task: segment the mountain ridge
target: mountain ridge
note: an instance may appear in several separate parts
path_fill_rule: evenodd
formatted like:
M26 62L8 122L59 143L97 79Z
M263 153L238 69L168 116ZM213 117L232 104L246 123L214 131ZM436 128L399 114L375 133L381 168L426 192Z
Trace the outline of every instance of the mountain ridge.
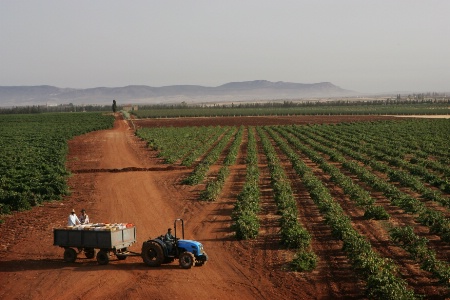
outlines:
M110 104L113 99L123 103L146 104L165 104L178 103L183 101L192 103L230 101L274 100L283 99L303 99L301 98L356 96L358 92L343 89L329 82L311 83L312 84L285 82L281 81L273 82L265 80L256 80L252 81L231 82L215 87L209 87L198 85L175 85L156 87L144 85L129 85L121 87L96 87L83 89L69 88L61 88L49 85L31 86L0 86L0 106L13 106L44 105L48 103L57 104L66 104L71 103L76 105L97 104L101 105Z

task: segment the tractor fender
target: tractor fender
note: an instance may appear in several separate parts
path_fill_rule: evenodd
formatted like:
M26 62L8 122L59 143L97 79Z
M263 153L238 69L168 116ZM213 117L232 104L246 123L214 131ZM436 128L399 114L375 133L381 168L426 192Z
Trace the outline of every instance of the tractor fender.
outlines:
M154 240L153 238L153 241L158 243L161 247L163 251L164 257L165 257L169 256L168 249L166 244L163 240L159 238L155 238Z

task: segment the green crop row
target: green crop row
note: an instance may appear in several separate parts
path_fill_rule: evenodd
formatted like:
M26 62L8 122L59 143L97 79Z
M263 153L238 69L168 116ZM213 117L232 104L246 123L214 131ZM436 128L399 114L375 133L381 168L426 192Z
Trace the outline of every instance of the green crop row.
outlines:
M332 229L333 234L344 242L344 249L355 268L359 270L367 284L368 296L374 298L414 297L413 293L407 289L405 281L397 277L397 267L388 259L380 257L363 235L352 228L351 221L338 203L334 204L329 191L324 182L330 180L339 187L355 204L364 208L366 217L380 219L388 217L383 206L375 205L373 195L383 195L392 205L401 207L407 213L412 213L417 221L429 227L431 234L435 233L440 236L442 241L447 241L450 230L450 226L445 207L440 211L427 207L422 201L437 200L436 194L446 199L446 184L448 180L448 167L444 164L449 160L448 133L450 129L450 122L443 120L430 121L426 120L401 120L396 121L345 123L333 125L283 126L270 126L256 128L262 142L254 142L262 146L265 138L284 152L305 187ZM261 189L259 180L258 153L253 150L252 143L254 128L248 128L247 173L243 189L237 198L232 214L233 228L238 238L243 239L256 237L259 230L259 200ZM280 203L280 228L285 220L282 211L284 206L289 207L290 199L295 200L288 180L280 174L284 172L284 168L279 166L279 152L266 151L275 203ZM305 165L296 152L300 152L318 165L325 176L316 177ZM292 264L299 269L306 268L312 260L308 253L298 252ZM409 191L401 178L410 179L419 183L415 186L434 191L432 195L424 190L419 196L412 186ZM285 240L281 229L281 240ZM285 230L286 236L292 234Z
M194 185L201 183L204 179L212 164L217 160L227 144L228 144L231 137L234 134L235 130L229 127L224 134L213 148L202 160L194 169L188 177L183 180L183 184Z
M172 164L182 160L181 164L185 166L191 166L195 160L215 142L221 134L225 131L225 127L204 127L167 127L163 129L155 127L156 128L141 128L136 131L136 135L140 138L146 141L149 148L158 151L158 156L164 158L165 163Z
M204 190L200 194L200 199L207 201L213 201L217 199L230 172L229 170L229 166L235 163L237 156L240 144L241 144L242 136L244 129L242 125L238 131L234 138L234 140L228 151L228 153L224 160L225 165L221 167L216 178L208 181Z
M260 206L259 171L257 163L258 163L257 146L254 129L253 127L248 127L248 134L247 155L246 160L247 164L246 171L246 178L242 190L237 197L233 211L231 216L233 221L232 230L235 231L236 238L241 239L248 239L255 238L258 234L260 226L259 220L257 215L260 210Z
M276 128L277 131L298 150L302 151L305 154L314 162L318 164L322 170L330 175L330 180L337 184L343 189L344 193L348 195L351 200L355 202L357 206L362 207L365 211L364 217L368 219L385 220L389 218L389 216L383 207L374 205L374 200L367 191L357 184L349 177L343 174L340 169L333 165L328 163L325 159L316 152L307 146L307 144L313 148L326 153L334 160L339 159L341 162L346 160L332 149L327 149L312 139L304 138L300 141L297 137L297 132L291 128Z
M328 189L324 186L323 182L314 175L310 168L306 166L302 160L287 146L283 140L279 139L278 142L280 146L284 144L281 148L290 159L293 167L302 180L312 199L314 201L325 218L325 222L330 226L335 237L343 241L343 248L354 267L360 271L367 283L367 295L369 298L384 299L412 299L416 298L413 292L407 289L407 283L396 275L397 271L395 265L388 260L379 256L376 251L372 250L370 243L352 227L351 221L342 208L331 196Z
M257 127L258 134L260 137L265 154L267 158L271 178L271 182L274 195L274 199L277 205L278 212L281 216L280 222L281 228L281 242L289 248L305 249L309 247L311 239L309 232L303 228L301 224L298 220L298 213L297 204L293 194L290 182L286 176L284 169L281 165L277 154L268 137L261 127Z
M429 272L438 279L440 283L450 288L450 266L447 262L437 259L435 252L427 247L428 240L425 238L421 238L415 234L412 227L407 226L405 227L393 227L390 232L391 239L408 252L411 256L414 259L421 264L421 268Z
M365 182L375 190L382 192L385 197L390 200L392 204L399 206L407 212L418 213L417 220L424 225L430 227L431 232L440 236L443 241L450 242L450 221L443 213L427 207L418 199L403 192L395 186L354 161L341 160L342 166L357 176L361 180ZM325 138L320 136L306 133L301 131L310 137L330 147L330 151L334 151L338 150L345 154L366 164L376 170L387 172L390 170L387 166L373 159L369 155L368 157L361 155L361 153L353 150L350 148L359 149L360 147L333 136L328 133ZM338 159L339 156L330 155L330 159ZM305 127L296 127L297 132ZM324 146L322 150L326 151Z

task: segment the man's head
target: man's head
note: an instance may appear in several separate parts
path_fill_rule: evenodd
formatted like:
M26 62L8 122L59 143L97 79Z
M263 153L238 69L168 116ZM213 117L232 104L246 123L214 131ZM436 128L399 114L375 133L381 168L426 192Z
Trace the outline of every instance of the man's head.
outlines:
M81 212L83 214L87 211L84 209L82 209Z
M168 228L168 229L169 234L172 230L171 228Z
M75 214L75 211L76 210L72 209L71 214Z

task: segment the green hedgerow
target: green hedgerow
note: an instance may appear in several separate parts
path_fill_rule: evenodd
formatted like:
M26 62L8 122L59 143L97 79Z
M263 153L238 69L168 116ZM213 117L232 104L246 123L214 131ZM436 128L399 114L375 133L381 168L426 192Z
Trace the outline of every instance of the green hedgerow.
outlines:
M372 205L366 209L364 216L364 218L368 219L383 220L387 220L391 217L389 215L384 208L385 207Z
M311 251L307 250L301 250L296 253L296 254L292 262L291 261L291 265L295 271L300 271L298 272L307 271L311 271L316 268L318 260L318 259L315 253Z
M232 228L236 233L236 238L241 240L244 239L249 239L254 238L258 235L260 224L257 216L254 212L248 211L243 211L236 219L234 225L233 223Z

